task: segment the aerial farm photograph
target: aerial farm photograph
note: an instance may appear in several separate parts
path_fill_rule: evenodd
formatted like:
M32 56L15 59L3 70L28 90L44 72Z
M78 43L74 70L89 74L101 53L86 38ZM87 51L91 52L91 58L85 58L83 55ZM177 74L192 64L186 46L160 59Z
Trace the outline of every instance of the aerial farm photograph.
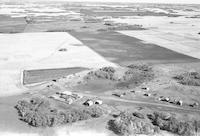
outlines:
M195 0L0 0L0 136L200 136L200 0Z

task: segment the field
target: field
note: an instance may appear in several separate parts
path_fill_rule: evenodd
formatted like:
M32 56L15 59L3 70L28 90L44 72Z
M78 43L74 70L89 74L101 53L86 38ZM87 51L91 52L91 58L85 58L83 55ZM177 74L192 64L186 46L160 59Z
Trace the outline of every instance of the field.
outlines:
M29 84L37 83L46 81L50 81L56 79L60 77L64 77L69 75L75 73L85 70L86 70L86 68L76 67L72 68L68 68L52 69L45 69L37 70L39 69L35 70L24 70L23 73L23 83L24 85Z
M199 90L200 80L200 69L199 28L199 5L138 4L98 3L67 3L63 2L33 3L6 3L0 2L0 9L0 57L0 135L7 136L40 136L76 136L80 134L90 136L117 136L142 135L163 136L167 135L200 136L200 94Z
M180 17L176 19L171 18L165 22L165 18L162 18L158 19L158 22L152 22L152 26L150 27L155 27L157 24L157 28L153 29L144 31L136 31L138 32L132 31L133 32L129 31L128 32L124 31L120 32L122 33L129 36L135 37L142 40L147 43L154 43L160 46L177 52L183 54L196 58L199 58L198 51L199 40L199 36L198 32L199 26L197 19L185 20L185 18L184 17ZM146 26L147 24L141 22L147 22L145 21L146 19L153 20L155 19L151 16L150 18L142 19L138 19L138 23L142 24Z
M194 58L169 50L165 48L159 47L158 45L151 43L145 43L141 40L134 37L131 37L115 32L93 33L91 32L70 32L72 35L79 39L85 44L100 54L108 60L109 60L122 65L127 65L135 62L136 61L142 61L152 63L161 63L161 64L166 63L170 63L189 62L197 62L198 60ZM136 31L135 33L140 32Z
M27 90L20 85L22 77L23 70L46 69L64 68L68 67L72 68L76 67L91 68L96 68L108 65L115 66L115 64L109 62L86 46L80 44L82 43L70 35L66 33L57 33L45 32L43 33L22 33L9 35L9 34L0 34L1 44L1 53L0 57L1 64L1 87L0 87L2 91L1 96L8 95L12 95L12 93L17 93ZM51 78L51 76L48 77L51 79L55 77L53 74ZM19 90L17 86L19 86L23 89ZM40 82L42 77L38 77ZM64 74L59 74L60 76L64 76ZM93 58L90 57L93 56Z

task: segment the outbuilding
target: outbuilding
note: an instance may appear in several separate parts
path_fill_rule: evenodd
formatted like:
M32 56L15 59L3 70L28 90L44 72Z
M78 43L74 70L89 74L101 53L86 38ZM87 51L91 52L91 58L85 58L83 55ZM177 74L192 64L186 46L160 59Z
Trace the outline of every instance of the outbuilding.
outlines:
M143 87L140 89L148 91L151 89L147 87Z
M170 100L170 98L169 97L165 97L161 96L161 98L160 96L158 100L161 101L169 102Z
M192 107L197 107L199 105L196 101L195 103L188 105Z
M68 98L66 99L65 100L67 104L72 104L74 102L73 98Z
M62 52L66 52L68 50L65 48L60 48L59 51Z
M84 104L84 105L88 106L92 106L94 104L92 100L88 100L82 104Z
M103 101L101 100L97 100L96 99L95 104L99 105L103 104Z
M192 104L195 106L199 106L199 103L196 102Z
M181 105L183 105L183 101L182 100L178 100L180 101L177 101L177 105L183 106Z
M144 93L144 96L150 96L152 95L148 93Z

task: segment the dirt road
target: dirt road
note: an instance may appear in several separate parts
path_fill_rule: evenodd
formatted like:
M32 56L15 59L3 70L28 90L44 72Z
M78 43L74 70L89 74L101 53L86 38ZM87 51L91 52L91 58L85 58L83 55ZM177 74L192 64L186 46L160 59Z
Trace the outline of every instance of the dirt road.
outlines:
M130 100L119 98L118 98L111 96L99 96L91 94L81 93L76 93L83 96L93 97L97 97L101 99L108 100L110 100L118 102L130 103L135 104L141 105L149 107L155 107L161 109L168 110L166 109L178 111L191 112L199 112L200 114L200 109L196 109L188 108L184 106L183 107L181 106L171 105L160 103L152 102L148 102L136 100Z

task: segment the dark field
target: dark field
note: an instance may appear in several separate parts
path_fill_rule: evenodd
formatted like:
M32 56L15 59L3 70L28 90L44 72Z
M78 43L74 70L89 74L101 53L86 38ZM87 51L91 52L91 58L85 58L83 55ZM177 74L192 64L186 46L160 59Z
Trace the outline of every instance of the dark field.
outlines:
M132 11L127 12L126 10L126 12L120 11L95 11L89 10L83 9L85 10L81 10L81 13L84 13L85 15L100 16L110 16L115 17L130 16L164 16L173 17L177 17L181 15L172 14L168 14L160 12L160 13L153 12L149 11L136 11L132 12Z
M86 68L76 67L72 68L66 68L52 69L48 69L32 70L25 70L23 73L23 84L25 85L35 83L41 82L48 81L59 78L75 73L85 70L86 70Z
M136 38L123 35L117 32L104 32L100 33L88 32L76 32L74 31L69 33L72 34L72 35L82 41L83 43L91 48L107 59L116 63L118 63L122 65L125 64L129 64L136 61L142 61L161 64L162 63L172 63L191 62L195 62L199 60L182 54L180 54L175 52L158 46L154 44L147 44Z
M12 18L8 16L0 15L0 33L18 33L23 32L27 25L24 18L19 17L17 18Z

